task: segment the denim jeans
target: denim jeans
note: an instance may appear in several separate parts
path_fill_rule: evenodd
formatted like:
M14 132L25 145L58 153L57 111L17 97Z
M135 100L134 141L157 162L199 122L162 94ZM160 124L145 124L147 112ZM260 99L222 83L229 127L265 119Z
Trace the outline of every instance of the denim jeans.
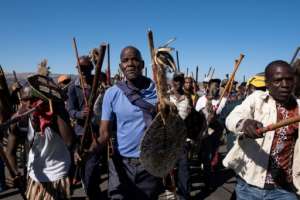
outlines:
M271 190L263 189L247 184L245 181L238 177L237 180L237 184L235 189L236 193L237 200L298 200L296 194L280 188L276 188Z
M100 156L98 155L94 155L88 159L82 169L81 173L82 181L84 185L84 188L89 199L92 200L96 200L101 198L101 192L99 184L100 184L101 169L99 165L100 163Z
M189 165L187 156L189 148L187 144L186 145L185 143L184 148L177 162L178 171L177 172L177 184L179 200L186 200L190 199L190 178Z

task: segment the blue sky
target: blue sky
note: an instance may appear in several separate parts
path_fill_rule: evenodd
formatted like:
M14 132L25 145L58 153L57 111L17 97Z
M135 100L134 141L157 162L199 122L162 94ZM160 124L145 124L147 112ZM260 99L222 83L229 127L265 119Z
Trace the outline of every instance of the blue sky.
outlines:
M258 72L263 71L265 66L270 62L277 59L290 60L296 48L300 45L299 0L162 0L110 0L104 1L84 0L1 0L0 5L0 63L6 71L13 71L22 72L35 71L37 65L43 58L47 58L53 73L76 73L75 65L76 61L72 44L72 37L76 37L80 54L87 54L91 48L98 47L101 42L109 42L111 46L111 65L113 74L117 71L119 60L119 54L122 48L128 45L134 45L141 50L146 65L150 64L149 52L146 34L148 27L154 31L155 46L161 44L174 37L178 39L172 44L179 52L181 69L185 72L188 66L190 71L195 71L196 66L199 65L199 77L202 78L210 66L216 67L215 77L223 78L225 74L232 72L234 60L243 52L245 56L237 75L237 79L241 80L244 74L248 77Z

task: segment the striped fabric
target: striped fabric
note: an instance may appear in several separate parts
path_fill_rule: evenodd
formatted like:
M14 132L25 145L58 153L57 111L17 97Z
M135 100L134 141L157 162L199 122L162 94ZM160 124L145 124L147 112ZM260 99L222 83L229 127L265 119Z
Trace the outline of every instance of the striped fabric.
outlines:
M29 177L28 178L28 182L26 192L26 196L28 200L56 200L60 199L61 200L66 199L70 199L70 182L68 177L52 182L44 182L40 183L35 181Z

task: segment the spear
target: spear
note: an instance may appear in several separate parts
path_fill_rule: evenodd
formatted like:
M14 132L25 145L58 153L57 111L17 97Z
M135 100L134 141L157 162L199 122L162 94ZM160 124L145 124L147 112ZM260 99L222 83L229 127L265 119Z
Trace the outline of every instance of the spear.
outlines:
M176 56L177 64L178 72L180 72L180 68L179 61L178 51L176 51Z
M199 69L197 65L196 67L196 83L198 83L198 73Z
M145 67L145 75L147 78L147 67Z
M188 66L186 69L186 76L188 76L189 70Z

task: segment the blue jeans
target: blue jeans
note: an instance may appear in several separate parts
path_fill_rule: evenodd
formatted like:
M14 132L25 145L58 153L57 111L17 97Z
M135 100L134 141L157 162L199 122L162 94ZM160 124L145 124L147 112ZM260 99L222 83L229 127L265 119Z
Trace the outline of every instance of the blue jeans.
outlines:
M87 195L90 200L94 200L102 198L101 197L101 191L99 186L100 182L101 170L99 163L100 165L100 156L95 154L88 159L82 169L81 173L82 181L84 185L85 190Z
M237 184L235 189L236 193L237 200L298 200L296 194L280 188L276 188L271 190L263 189L247 184L245 181L240 178L237 178Z
M190 178L189 165L187 156L189 148L187 144L185 144L184 147L183 152L182 152L180 157L177 162L178 169L177 174L177 184L179 200L186 200L190 199Z

